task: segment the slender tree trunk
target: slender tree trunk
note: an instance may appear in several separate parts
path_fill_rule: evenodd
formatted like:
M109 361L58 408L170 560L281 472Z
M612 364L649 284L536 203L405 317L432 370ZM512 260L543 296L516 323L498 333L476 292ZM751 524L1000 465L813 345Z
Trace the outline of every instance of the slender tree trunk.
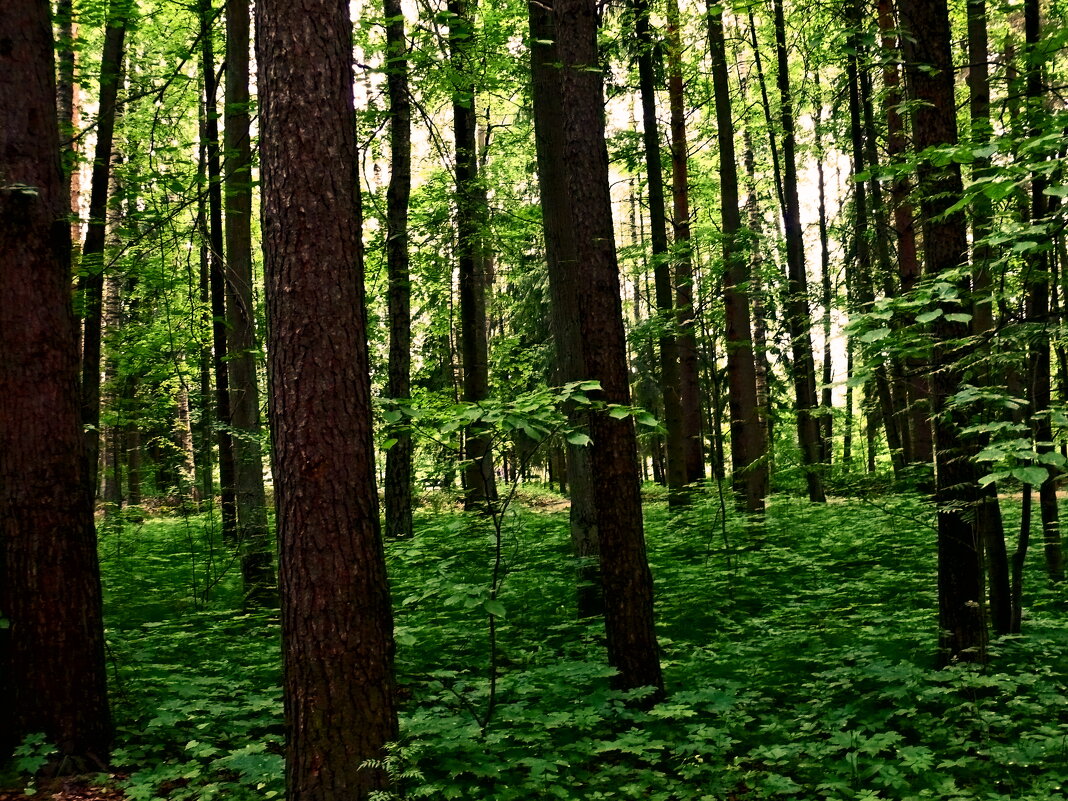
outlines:
M690 223L688 150L679 12L677 0L668 0L668 82L671 142L675 285L675 304L679 361L679 394L681 407L685 484L690 485L704 478L704 452L701 425L701 405L699 375L699 362L694 315L694 278Z
M212 24L214 17L211 0L199 0L201 57L205 100L204 136L207 178L207 245L212 323L212 343L216 432L220 486L222 531L225 541L237 543L236 472L234 444L230 428L233 424L229 386L227 334L226 285L226 265L224 259L223 210L220 147L217 104L217 85Z
M669 492L669 505L677 506L686 504L686 466L684 452L684 433L682 415L678 345L673 326L675 319L673 286L666 228L666 213L659 130L656 109L656 81L654 76L653 53L654 42L650 26L648 0L628 0L634 17L643 127L642 137L644 149L650 222L651 257L654 275L656 308L663 321L658 339L660 363L660 380L666 433L667 481Z
M980 489L980 502L976 512L977 523L984 548L991 622L995 632L1002 635L1012 632L1012 595L1009 564L996 483L992 482ZM979 145L988 141L992 133L990 122L990 95L988 69L988 44L985 0L968 0L968 34L969 62L968 81L972 144ZM993 331L994 327L990 263L993 254L984 239L991 233L992 203L984 193L978 192L972 204L972 255L973 275L972 334L981 337ZM991 167L989 158L978 157L973 165L973 175L981 175ZM990 384L992 376L985 369L980 382Z
M387 220L386 247L390 336L387 393L392 398L410 398L411 348L411 291L408 240L408 216L411 187L411 106L408 83L408 55L403 8L400 0L384 0L387 41L387 88L390 106L390 182L387 192ZM410 538L413 534L413 443L410 428L403 424L389 430L394 443L386 452L385 501L386 537L395 539Z
M306 0L299 15L283 0L258 0L256 40L261 117L262 188L269 339L270 417L276 468L287 756L287 800L292 801L362 801L387 785L386 771L362 767L365 760L383 758L385 744L397 737L397 721L394 703L392 613L380 532L373 454L371 401L367 350L352 65L352 29L348 5L326 0Z
M565 291L568 285L558 277L578 262L578 244L565 167L563 112L561 97L559 59L554 45L555 35L552 6L540 1L528 3L532 48L531 53L532 91L540 192L542 200L547 260L550 278L551 318L559 378L564 382L583 380L591 377L581 347L581 313L576 292ZM570 486L570 527L573 550L579 561L577 576L577 604L579 616L586 617L601 614L604 610L599 565L599 544L590 447L568 444L567 449L567 476ZM580 411L572 409L572 420L579 423Z
M601 382L601 397L606 403L629 404L629 385L617 263L611 211L602 81L596 44L597 16L594 0L555 0L553 11L558 55L561 66L560 82L565 163L568 167L567 186L576 234L578 263L583 269L570 267L557 277L578 297L583 356L591 377ZM618 419L600 411L590 416L591 463L600 549L609 663L618 670L615 682L621 688L651 686L657 689L650 699L659 698L664 688L653 617L653 587L645 549L634 426L630 418Z
M130 10L125 0L111 0L108 11L101 64L99 102L96 131L97 139L92 173L89 218L78 274L83 317L81 391L82 422L85 434L89 464L88 481L96 494L100 444L100 381L104 271L104 252L107 228L107 213L114 132L126 29Z
M798 438L807 482L809 499L814 502L824 502L825 498L819 467L820 448L819 424L815 412L818 406L811 336L811 318L808 302L807 280L798 191L795 149L795 122L788 67L785 26L782 0L774 0L775 30L782 131L783 185L784 194L783 219L786 236L786 251L788 271L787 319L790 332L797 419Z
M77 32L72 0L57 0L54 23L59 30L59 38L57 42L57 102L63 173L66 191L70 199L71 227L72 239L78 240L80 227L78 220L80 184L76 162L78 143L75 137L80 117L78 105L79 88L76 78L76 62L75 39Z
M765 454L767 449L758 409L755 360L753 351L748 288L752 283L742 241L737 170L734 148L734 132L721 7L709 3L707 20L719 142L721 209L725 271L723 292L726 323L726 342L732 459L735 492L744 499L746 509L753 513L762 513L767 492L768 472Z
M1029 270L1027 317L1039 329L1031 339L1029 358L1031 417L1035 447L1040 456L1053 451L1053 439L1050 415L1051 400L1049 323L1050 251L1042 246L1035 251ZM1038 51L1041 29L1039 0L1025 0L1026 78L1026 92L1032 117L1031 136L1037 136L1040 132L1035 120L1044 102L1042 75L1043 56ZM1063 581L1064 573L1055 478L1052 474L1039 488L1039 504L1047 569L1050 580L1056 582ZM1031 203L1030 216L1032 225L1040 225L1047 214L1046 178L1042 172L1036 170L1031 177Z
M1010 585L1011 609L1010 633L1020 633L1022 622L1022 606L1023 574L1030 542L1032 519L1032 488L1030 484L1024 484L1022 489L1021 514L1017 546L1012 556Z
M830 466L833 455L833 399L831 386L833 374L831 334L831 317L833 297L830 264L830 250L827 220L825 174L824 164L825 156L822 144L823 126L823 97L819 90L819 78L816 72L817 101L820 106L817 110L814 127L817 156L818 223L820 246L820 263L823 345L820 432L821 463Z
M946 403L961 385L961 376L954 357L953 341L968 335L968 325L946 319L953 307L948 305L933 326L935 344L931 398L934 423L936 498L938 510L938 567L940 650L944 662L984 660L987 635L981 607L983 588L979 540L971 512L977 499L974 465L975 443L960 436L966 420ZM945 0L899 0L905 68L909 99L916 102L911 115L914 146L918 153L932 146L954 145L957 141L950 25ZM964 190L958 163L938 167L926 160L920 162L918 175L923 225L923 251L927 272L934 277L958 269L967 256L966 222L960 213L945 214Z
M258 606L277 603L277 587L274 571L273 547L268 526L261 433L252 252L252 162L249 109L249 46L250 24L248 0L227 0L226 8L225 175L226 296L225 305L230 397L231 425L238 436L232 437L236 515L236 539L241 552L241 565L246 604Z
M475 90L471 63L474 31L469 0L448 0L450 60L457 84L453 90L453 124L455 153L457 258L459 275L461 359L463 366L463 399L468 402L478 402L488 397L488 352L486 302L487 287L485 243L486 206L485 189L480 186L476 137ZM497 498L490 434L479 425L471 425L466 429L465 476L465 508L476 509Z
M112 730L107 698L100 583L93 517L93 498L80 413L76 324L70 301L71 262L70 195L62 174L55 99L54 47L48 4L37 0L10 0L0 5L0 145L2 180L0 206L0 393L4 407L0 419L0 618L0 759L29 734L39 732L79 769L106 763Z

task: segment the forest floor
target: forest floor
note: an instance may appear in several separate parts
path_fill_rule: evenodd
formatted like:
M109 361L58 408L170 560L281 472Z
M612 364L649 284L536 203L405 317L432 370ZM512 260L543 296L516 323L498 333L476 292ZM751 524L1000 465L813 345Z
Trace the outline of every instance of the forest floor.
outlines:
M755 526L726 507L714 488L680 514L669 514L660 491L646 486L646 535L657 594L657 619L668 697L650 709L639 703L642 691L613 691L600 621L578 620L566 501L539 487L525 488L497 532L487 519L458 512L447 503L417 513L415 538L386 544L395 609L401 738L385 764L397 787L382 800L562 801L720 801L733 798L748 801L1051 801L1068 788L1068 622L1064 589L1046 584L1040 543L1027 557L1024 635L991 640L988 664L936 669L935 509L921 496L887 491L840 493L834 504L814 505L784 492L771 497L764 526ZM112 758L129 801L272 801L284 793L278 614L242 610L238 572L211 516L175 513L101 526L101 557L117 745ZM75 785L40 788L34 799L121 801L122 794ZM1003 498L1007 532L1018 529L1019 502ZM497 548L504 564L503 580L490 595ZM13 792L0 801L26 800Z
M38 780L34 794L28 796L24 791L25 787L4 789L0 786L0 801L124 801L127 797L122 790L111 787L99 787L96 775L88 777L71 777L49 780Z

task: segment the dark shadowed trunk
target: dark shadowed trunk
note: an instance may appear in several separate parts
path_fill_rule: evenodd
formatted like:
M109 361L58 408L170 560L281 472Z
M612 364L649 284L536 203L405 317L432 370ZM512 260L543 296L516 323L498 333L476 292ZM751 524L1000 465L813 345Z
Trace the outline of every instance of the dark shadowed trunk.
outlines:
M55 99L54 50L48 4L37 0L10 0L0 5L0 160L0 340L3 344L0 381L0 577L0 760L29 733L44 732L47 741L74 760L67 769L93 769L107 761L112 728L107 699L100 586L93 516L93 498L80 413L76 325L70 301L71 235L69 224L70 194L62 175Z

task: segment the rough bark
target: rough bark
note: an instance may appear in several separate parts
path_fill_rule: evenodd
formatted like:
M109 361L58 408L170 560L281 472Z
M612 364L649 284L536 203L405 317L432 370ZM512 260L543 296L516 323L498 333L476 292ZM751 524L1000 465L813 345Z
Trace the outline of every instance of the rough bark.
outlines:
M938 575L940 652L943 662L984 660L987 633L982 614L982 578L980 548L973 512L977 497L974 465L975 443L959 436L967 421L947 406L948 399L958 390L962 379L952 343L968 335L968 325L948 320L945 313L933 325L934 345L931 386L935 457L935 496L938 509ZM914 147L918 153L929 147L955 144L957 140L950 26L945 0L899 0L905 69L909 100L917 101L911 113ZM963 192L960 168L955 162L940 168L925 159L918 167L918 186L921 203L924 260L927 272L934 277L957 268L967 259L966 221L959 212L947 216L946 211Z
M396 737L397 723L394 703L392 615L380 533L374 467L364 297L349 5L331 0L303 0L299 15L286 0L258 0L256 40L261 117L263 219L269 335L270 417L276 473L287 755L287 798L291 801L361 801L388 782L382 771L360 768L364 760L383 757L383 745Z
M527 4L532 44L531 54L532 94L539 180L551 300L550 312L558 376L563 383L590 378L581 349L580 314L577 293L568 290L563 271L577 264L577 241L564 161L564 147L560 77L551 4L538 1ZM599 566L599 544L591 467L591 449L586 446L567 444L567 480L570 486L570 531L573 550L578 561L577 580L577 607L580 616L587 617L603 613L603 604ZM572 422L581 423L581 412L571 409Z
M411 184L411 104L408 92L408 53L402 4L399 0L384 0L387 42L387 62L386 75L390 114L390 181L387 192L386 249L388 288L389 339L387 393L390 398L405 399L411 396L411 290L408 241L408 215ZM403 425L388 430L395 443L386 451L385 496L385 531L388 538L410 538L413 534L413 445L410 427Z
M4 406L0 419L0 619L0 758L29 733L41 732L80 767L106 762L111 735L111 722L107 700L100 585L93 518L93 495L81 422L76 327L70 300L71 241L68 188L62 176L55 99L54 51L48 3L41 0L11 0L0 5L0 181L0 339L5 353L0 361L0 393Z
M768 471L765 453L767 446L758 411L756 372L752 340L749 297L751 281L742 238L737 169L734 147L734 132L721 6L709 4L707 18L720 159L721 218L725 269L723 293L726 323L726 348L731 437L731 457L734 474L734 491L745 500L745 509L756 514L763 511L768 481Z
M561 71L560 82L565 163L568 167L567 186L577 239L577 267L568 265L562 277L570 281L583 313L580 319L581 347L590 376L602 385L601 399L610 404L629 404L629 386L618 267L612 221L602 84L596 41L597 15L594 0L556 0L553 11ZM623 688L650 686L656 688L653 697L662 694L663 683L653 617L653 587L645 549L634 424L630 418L616 419L601 411L590 417L591 463L600 548L609 664L617 669L616 684Z
M227 0L226 11L225 160L225 291L230 418L236 436L232 436L237 547L239 551L246 604L256 606L277 603L273 551L268 524L261 436L260 401L257 368L258 354L253 283L252 236L252 160L249 107L249 46L250 24L248 0Z

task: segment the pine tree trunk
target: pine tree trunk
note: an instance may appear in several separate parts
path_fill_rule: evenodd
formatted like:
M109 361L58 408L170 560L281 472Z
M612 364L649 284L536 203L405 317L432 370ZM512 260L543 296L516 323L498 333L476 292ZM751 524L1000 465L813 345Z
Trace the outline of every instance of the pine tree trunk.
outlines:
M540 191L542 203L551 299L550 311L559 380L566 382L589 379L590 375L581 349L580 310L576 293L565 291L566 284L556 278L577 265L578 247L574 213L571 208L564 157L563 114L558 63L552 8L539 0L528 4L532 46L531 54L532 92ZM573 551L579 562L576 579L578 614L583 618L603 613L603 603L599 565L599 544L590 447L568 444L567 449L567 477L570 487L570 528ZM571 409L572 423L581 423L581 413Z
M366 330L352 67L352 29L348 6L327 0L306 0L299 15L283 0L258 0L256 17L261 123L262 182L267 312L271 324L268 343L271 427L276 469L286 728L288 801L363 801L389 783L384 771L361 766L366 759L382 759L384 745L398 736L394 702L392 612L379 527Z
M236 436L232 437L237 542L241 555L241 567L246 604L254 606L277 604L277 587L274 569L274 549L269 532L261 439L260 400L257 370L257 348L252 256L252 161L249 108L249 6L247 0L227 0L226 9L225 169L226 311L230 420Z
M820 457L820 439L818 419L815 415L817 406L815 371L811 339L811 317L809 308L804 248L800 216L795 149L795 122L788 67L785 26L782 0L774 0L775 31L782 130L783 187L784 203L782 208L785 233L788 271L787 319L790 332L798 437L810 501L823 503L825 499L819 467Z
M582 271L571 270L555 279L567 281L566 289L575 293L583 313L580 317L581 348L590 377L601 382L601 397L606 403L629 404L629 384L617 262L611 210L602 83L597 50L597 14L594 0L556 0L553 11L560 71L564 163L568 166L567 185L576 236L578 264L584 265ZM663 683L653 617L653 586L645 549L634 425L630 418L616 419L601 411L590 416L591 458L594 501L599 535L609 663L618 670L614 683L623 689L649 685L657 689L649 700L662 696Z
M408 239L408 214L411 189L411 105L408 93L408 57L403 8L400 0L384 0L387 41L387 67L386 74L390 113L390 181L387 193L387 217L386 250L388 281L389 344L387 394L390 398L405 399L410 397L411 349L411 292ZM385 500L386 537L396 539L410 538L413 534L413 443L410 427L402 424L388 431L394 442L386 453Z
M61 172L52 32L48 4L32 0L10 0L0 5L0 27L4 40L0 53L0 145L4 173L0 190L0 377L0 538L0 701L0 759L30 733L43 732L77 771L106 763L112 730L107 697L100 583L93 517L93 495L80 412L76 324L70 301L71 261L70 194Z
M735 494L744 499L745 507L751 513L762 513L769 480L765 452L767 448L758 410L755 361L753 351L749 295L746 289L751 281L742 241L737 170L734 148L734 133L721 7L709 3L707 16L720 160L721 221L723 233L723 257L726 265L723 290L726 328L726 345L731 437L731 454Z
M981 605L983 590L980 543L971 512L978 497L973 461L975 443L960 436L967 419L946 404L961 385L961 376L953 355L952 341L968 335L968 325L945 319L954 307L948 306L933 326L935 346L932 369L931 394L934 427L936 502L938 509L938 570L940 649L942 662L984 660L987 636ZM899 0L903 50L909 98L916 103L912 111L914 149L957 144L950 24L945 0ZM966 224L961 213L944 213L964 191L958 163L937 167L925 159L918 169L923 231L923 252L927 274L935 276L957 269L967 258Z

